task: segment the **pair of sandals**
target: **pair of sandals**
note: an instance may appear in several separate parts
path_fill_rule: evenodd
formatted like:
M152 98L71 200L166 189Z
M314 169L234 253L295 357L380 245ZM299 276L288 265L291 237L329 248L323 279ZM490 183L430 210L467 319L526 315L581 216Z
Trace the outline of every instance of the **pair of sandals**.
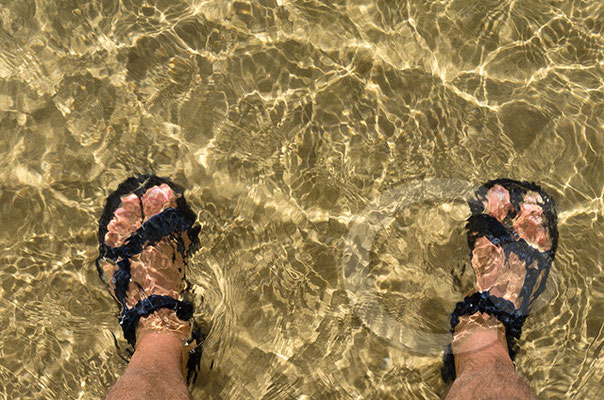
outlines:
M160 246L172 252L172 262L180 262L176 279L184 283L184 269L189 256L199 248L199 227L196 223L196 216L186 203L183 189L167 179L151 175L141 175L126 180L109 196L99 223L99 256L96 261L98 272L121 308L120 324L127 340L134 349L136 342L136 329L141 320L163 309L175 311L176 318L190 331L190 338L185 344L188 349L187 382L195 382L200 362L204 337L195 323L190 323L193 313L193 304L178 299L185 285L178 286L168 294L147 294L141 283L142 278L132 276L132 260L138 263L142 254ZM461 317L482 312L493 316L504 325L510 356L513 360L517 350L516 341L520 338L522 327L536 298L543 292L557 246L558 237L556 208L553 199L536 184L506 179L498 179L486 183L476 191L476 198L468 202L472 213L467 224L469 248L472 256L479 242L483 246L486 240L508 260L512 254L516 264L524 263L524 281L513 299L505 298L505 291L492 286L476 292L457 304L451 316L451 332L453 333ZM454 357L450 344L445 351L442 378L449 384L455 379ZM145 217L145 209L151 215ZM154 287L147 282L147 288Z

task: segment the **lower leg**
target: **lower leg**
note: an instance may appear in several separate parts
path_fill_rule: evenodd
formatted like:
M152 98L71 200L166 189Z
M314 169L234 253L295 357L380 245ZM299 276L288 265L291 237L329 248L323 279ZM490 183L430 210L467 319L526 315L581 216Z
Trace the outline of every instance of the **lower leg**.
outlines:
M190 396L185 380L183 367L184 361L182 339L168 333L151 332L139 338L135 352L123 375L119 379L107 395L106 400L123 399L141 400L148 399L162 399L189 400Z
M477 314L470 317L462 317L456 329L452 347L455 358L456 378L447 395L445 400L468 399L512 399L524 400L535 399L530 389L526 383L517 373L509 356L503 326L495 318L485 314Z

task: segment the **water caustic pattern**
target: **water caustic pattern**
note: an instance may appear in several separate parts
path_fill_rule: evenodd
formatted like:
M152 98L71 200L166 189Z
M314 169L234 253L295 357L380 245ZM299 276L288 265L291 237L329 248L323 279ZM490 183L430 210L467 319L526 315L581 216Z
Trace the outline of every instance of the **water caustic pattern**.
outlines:
M105 196L133 173L157 173L183 185L192 208L200 214L202 249L191 259L187 275L198 318L209 335L193 397L213 399L436 399L445 391L439 375L441 351L448 342L448 314L474 283L463 228L470 213L464 200L481 182L501 176L536 181L556 198L560 216L560 247L546 291L525 326L516 366L538 396L545 399L593 399L602 397L604 327L603 232L603 5L597 1L342 0L324 1L263 0L259 1L2 0L0 18L0 399L97 399L124 370L126 347L115 317L117 308L98 278L92 261L97 255L96 231Z

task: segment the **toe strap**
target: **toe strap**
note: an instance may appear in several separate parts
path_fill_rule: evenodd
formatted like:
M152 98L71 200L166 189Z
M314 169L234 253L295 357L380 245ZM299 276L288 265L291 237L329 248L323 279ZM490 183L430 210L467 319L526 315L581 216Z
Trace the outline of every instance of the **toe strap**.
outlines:
M174 310L178 318L184 321L188 321L192 317L194 309L192 304L188 302L178 300L168 296L152 295L140 301L133 307L128 309L124 308L122 315L120 319L120 324L124 332L124 336L130 344L134 347L136 340L136 327L140 319L148 316L160 309L164 308Z
M115 248L107 246L104 242L100 242L100 252L101 256L115 260L120 259L126 259L140 253L148 245L152 245L163 238L177 232L187 231L194 224L196 216L188 207L179 207L175 208L167 208L160 213L153 216L143 223L141 227L134 232L120 247Z
M520 260L524 262L527 268L527 274L519 296L523 299L519 307L522 314L528 314L530 306L539 295L543 292L549 271L554 258L554 249L541 252L527 243L524 239L518 237L517 233L507 230L503 224L493 217L485 214L472 215L468 220L466 227L468 231L468 243L471 253L473 250L477 239L481 237L485 237L492 243L497 246L501 246L507 258L513 252ZM537 279L543 275L539 285L537 285ZM536 268L528 267L536 264Z
M509 230L495 218L489 215L483 214L469 216L466 227L468 234L468 243L470 250L470 257L475 247L476 240L481 237L485 237L492 243L503 248L507 256L511 252L515 253L518 257L528 265L536 261L540 270L549 267L553 260L555 253L551 250L541 252L527 243L524 239L519 238L515 232Z
M102 241L99 247L100 255L97 261L97 270L102 277L102 270L99 264L99 259L109 259L117 262L118 269L113 277L113 283L116 287L115 294L118 301L124 308L126 303L125 299L131 277L129 259L135 255L141 253L145 247L153 245L164 237L175 237L177 241L177 250L185 257L184 247L180 238L180 232L186 231L191 243L187 254L196 251L199 246L199 226L194 226L196 217L189 207L185 205L179 205L175 208L168 208L148 219L119 247L109 247Z

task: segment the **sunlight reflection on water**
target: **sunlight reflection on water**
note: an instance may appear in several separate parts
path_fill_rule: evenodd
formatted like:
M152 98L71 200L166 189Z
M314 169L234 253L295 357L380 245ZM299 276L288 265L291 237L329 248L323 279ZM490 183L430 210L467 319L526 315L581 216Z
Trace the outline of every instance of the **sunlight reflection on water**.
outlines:
M193 397L214 399L355 398L435 399L444 391L439 374L441 348L447 340L448 314L472 282L463 226L468 212L464 196L484 180L502 176L538 182L556 198L560 215L560 246L543 306L526 323L516 366L540 397L551 399L598 398L604 369L598 358L604 335L602 325L602 170L602 45L599 2L367 1L136 1L4 1L0 15L0 208L0 327L0 398L100 398L123 370L124 343L115 318L116 308L99 281L91 261L97 256L96 229L105 196L130 174L151 172L170 177L187 189L187 197L201 220L204 247L192 260L188 274L199 315L211 331Z

